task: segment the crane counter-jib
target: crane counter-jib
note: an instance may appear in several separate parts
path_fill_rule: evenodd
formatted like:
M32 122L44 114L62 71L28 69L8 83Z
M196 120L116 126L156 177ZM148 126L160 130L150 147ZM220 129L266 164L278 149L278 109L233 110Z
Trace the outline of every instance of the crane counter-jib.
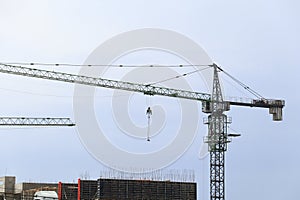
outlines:
M253 107L264 108L268 108L269 110L269 114L272 114L274 122L275 121L282 121L282 112L283 108L285 105L285 101L283 100L265 99L254 99L250 102L239 102L229 101L228 103L231 105L247 107Z

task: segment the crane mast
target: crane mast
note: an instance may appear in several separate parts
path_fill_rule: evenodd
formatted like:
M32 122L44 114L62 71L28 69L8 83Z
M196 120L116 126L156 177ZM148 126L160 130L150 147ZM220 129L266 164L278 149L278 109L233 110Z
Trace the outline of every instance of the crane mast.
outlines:
M229 140L227 136L227 122L228 124L227 116L223 113L229 109L228 103L225 102L224 103L216 65L214 67L213 88L210 106L211 106L211 113L208 117L207 123L208 125L208 135L205 139L205 141L208 145L210 156L210 194L211 200L225 200L225 163L224 165L225 157L225 152L227 149L227 144Z
M209 114L206 123L208 126L208 135L203 139L208 145L210 156L210 196L211 200L225 200L225 153L227 149L227 145L230 141L229 135L227 132L227 124L231 121L224 112L229 110L231 105L236 106L251 107L268 108L270 114L272 114L274 121L282 121L282 110L285 104L285 100L263 99L253 99L249 102L231 101L227 101L223 99L220 83L218 75L218 71L224 71L215 64L211 65L214 71L213 84L213 90L211 95L203 93L182 90L160 87L149 85L126 82L106 79L57 72L12 65L4 64L0 64L0 72L5 73L51 80L87 85L106 88L123 90L142 93L146 95L157 95L201 101L202 103L202 111Z

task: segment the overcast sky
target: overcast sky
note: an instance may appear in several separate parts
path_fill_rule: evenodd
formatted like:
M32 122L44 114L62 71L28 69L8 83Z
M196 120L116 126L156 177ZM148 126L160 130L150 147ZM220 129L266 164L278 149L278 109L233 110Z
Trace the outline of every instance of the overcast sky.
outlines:
M249 1L219 1L215 0L205 1L189 0L185 1L171 0L160 1L156 0L148 1L134 0L122 1L112 0L90 1L76 0L54 1L38 0L0 0L0 62L84 63L93 50L110 38L124 32L142 28L157 28L175 31L188 37L200 45L206 51L210 58L236 77L267 98L277 98L286 100L283 122L273 122L266 109L232 108L228 115L232 116L233 122L231 131L242 133L242 136L230 144L226 159L226 198L234 200L271 199L275 200L300 198L298 190L300 177L299 168L300 167L298 142L300 138L298 127L300 108L298 104L300 79L299 73L300 31L300 4L297 0ZM92 179L98 178L101 169L108 169L88 153L80 141L76 128L11 128L5 127L0 129L0 144L1 158L0 175L16 175L18 181L56 182L60 181L73 182L86 171ZM73 85L10 75L0 74L1 116L12 116L73 117ZM206 116L202 113L199 120L198 136L185 154L167 169L194 169L198 186L198 199L209 199L209 158L199 160L198 155L202 138L207 130L201 119ZM125 60L137 64L149 64L149 57L137 58L138 62L133 59L142 55L137 55ZM244 95L224 81L225 94ZM53 69L76 73L80 68L65 67ZM141 112L144 117L145 110L141 105L133 111L128 111L136 118L135 113ZM161 54L154 62L166 62ZM104 109L108 106L97 105L98 110ZM171 62L180 62L176 58L170 59ZM153 101L161 102L154 97ZM203 92L207 92L207 88L203 88ZM115 125L109 124L113 129ZM122 147L126 149L126 143Z

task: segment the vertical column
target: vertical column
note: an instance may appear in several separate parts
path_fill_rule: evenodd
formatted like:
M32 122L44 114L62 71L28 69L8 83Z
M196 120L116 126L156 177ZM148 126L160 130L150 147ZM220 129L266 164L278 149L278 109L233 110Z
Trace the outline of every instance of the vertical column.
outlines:
M62 182L59 182L58 185L58 200L62 200Z
M81 181L79 177L78 182L78 188L77 193L78 191L77 196L77 200L80 200L81 198Z

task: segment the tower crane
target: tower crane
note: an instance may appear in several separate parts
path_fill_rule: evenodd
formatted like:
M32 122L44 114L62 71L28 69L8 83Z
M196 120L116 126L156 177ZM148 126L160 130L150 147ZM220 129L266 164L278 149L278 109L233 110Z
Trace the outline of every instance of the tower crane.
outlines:
M203 139L208 144L208 148L210 155L210 200L225 200L225 165L224 167L225 153L227 150L227 145L230 141L230 136L234 136L234 134L227 134L227 125L230 121L224 112L229 111L231 106L242 106L251 107L268 108L270 114L272 114L274 121L282 121L282 110L285 104L285 100L264 99L266 98L253 99L247 102L227 101L223 99L221 88L219 80L218 72L223 71L220 67L215 64L210 65L212 66L214 71L213 78L213 89L211 94L202 93L168 88L162 87L158 87L151 85L126 82L92 77L71 74L59 72L38 69L0 63L0 72L5 73L58 81L87 85L106 88L123 90L142 93L146 95L158 95L179 98L194 100L202 102L202 112L209 114L207 121L208 127L208 135Z

